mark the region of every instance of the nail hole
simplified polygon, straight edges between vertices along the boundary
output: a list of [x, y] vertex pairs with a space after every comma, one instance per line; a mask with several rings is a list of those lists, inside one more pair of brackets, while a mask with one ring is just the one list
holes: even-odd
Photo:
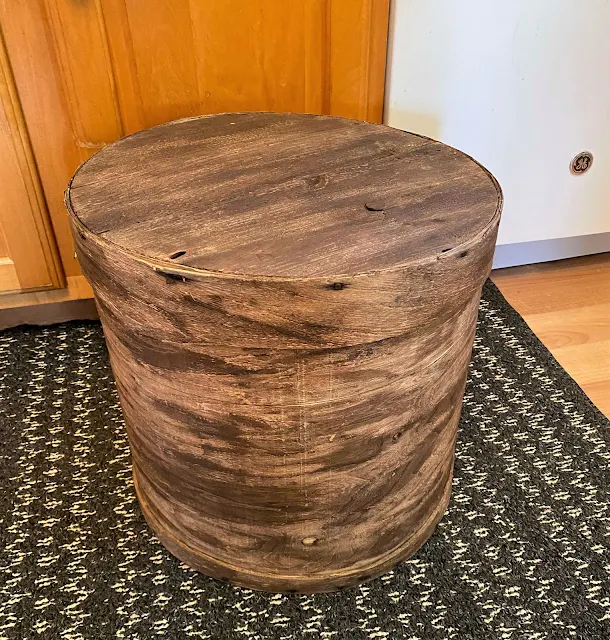
[[392, 437], [392, 440], [395, 442], [397, 442], [400, 438], [402, 436], [403, 432], [397, 432], [399, 433], [395, 433]]
[[170, 260], [171, 259], [175, 259], [180, 257], [186, 254], [186, 251], [184, 250], [180, 250], [182, 251], [177, 251], [169, 255]]
[[319, 175], [306, 178], [307, 184], [314, 189], [317, 188], [323, 187], [327, 185], [329, 180], [327, 176], [323, 174]]
[[302, 544], [306, 546], [312, 546], [318, 543], [318, 539], [315, 537], [307, 537], [302, 540]]
[[334, 290], [341, 290], [345, 289], [348, 285], [347, 283], [337, 282], [335, 282], [328, 285], [326, 285], [326, 288]]

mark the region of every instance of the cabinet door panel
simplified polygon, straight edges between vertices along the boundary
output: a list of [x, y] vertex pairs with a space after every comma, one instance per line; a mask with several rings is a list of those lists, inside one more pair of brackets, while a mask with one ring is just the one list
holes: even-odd
[[0, 33], [0, 254], [0, 293], [32, 289], [57, 288], [64, 283], [47, 215], [46, 207], [21, 110], [2, 38]]

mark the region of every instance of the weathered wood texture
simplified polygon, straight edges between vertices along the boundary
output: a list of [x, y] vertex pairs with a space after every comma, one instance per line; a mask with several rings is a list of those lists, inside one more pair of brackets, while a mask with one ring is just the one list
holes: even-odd
[[435, 141], [376, 125], [330, 117], [265, 114], [229, 114], [178, 121], [135, 134], [104, 149], [78, 170], [66, 194], [79, 260], [96, 294], [130, 438], [137, 492], [146, 517], [165, 545], [183, 561], [211, 575], [250, 587], [283, 591], [336, 590], [382, 573], [414, 552], [431, 534], [449, 500], [455, 439], [481, 288], [490, 269], [502, 200], [497, 182], [472, 159]]

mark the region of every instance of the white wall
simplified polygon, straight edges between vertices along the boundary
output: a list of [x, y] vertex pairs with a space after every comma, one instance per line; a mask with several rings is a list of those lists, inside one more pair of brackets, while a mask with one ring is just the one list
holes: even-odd
[[[519, 243], [610, 232], [610, 0], [394, 0], [391, 24], [386, 111], [386, 124], [428, 135], [463, 150], [478, 159], [497, 176], [505, 193], [505, 206], [498, 244]], [[587, 174], [574, 177], [569, 170], [571, 158], [583, 149], [594, 152], [594, 164]]]

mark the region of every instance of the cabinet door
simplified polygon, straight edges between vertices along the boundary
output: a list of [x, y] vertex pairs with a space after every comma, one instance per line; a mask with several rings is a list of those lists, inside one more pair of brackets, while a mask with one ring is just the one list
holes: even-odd
[[40, 290], [61, 287], [64, 282], [47, 214], [46, 207], [21, 110], [13, 82], [10, 68], [0, 31], [0, 293], [29, 290]]
[[63, 191], [78, 164], [109, 142], [137, 130], [177, 118], [213, 112], [259, 110], [325, 113], [380, 122], [382, 115], [389, 0], [92, 0], [29, 0], [25, 2], [0, 1], [0, 19], [62, 259], [67, 277], [79, 273], [63, 207]]

